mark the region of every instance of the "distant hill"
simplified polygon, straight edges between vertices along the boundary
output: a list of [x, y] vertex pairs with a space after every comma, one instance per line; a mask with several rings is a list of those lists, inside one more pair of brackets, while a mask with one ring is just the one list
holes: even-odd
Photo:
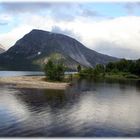
[[50, 57], [55, 57], [55, 58], [63, 60], [63, 61], [71, 70], [75, 70], [78, 64], [82, 65], [84, 67], [93, 67], [97, 64], [105, 64], [111, 61], [115, 61], [118, 59], [117, 58], [102, 54], [88, 48], [76, 40], [68, 36], [61, 34], [54, 33], [46, 31], [34, 29], [22, 38], [16, 42], [14, 46], [12, 46], [9, 50], [4, 53], [0, 55], [0, 66], [7, 69], [16, 70], [40, 70]]

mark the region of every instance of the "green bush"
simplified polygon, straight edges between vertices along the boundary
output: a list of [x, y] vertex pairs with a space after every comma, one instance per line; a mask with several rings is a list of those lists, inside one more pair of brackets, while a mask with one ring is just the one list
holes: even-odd
[[62, 81], [64, 78], [64, 73], [66, 69], [66, 67], [62, 64], [64, 63], [59, 63], [55, 64], [52, 60], [48, 60], [48, 62], [45, 66], [44, 68], [45, 74], [48, 80], [55, 81]]
[[82, 70], [79, 72], [79, 76], [82, 78], [91, 78], [89, 79], [94, 78], [98, 78], [100, 75], [101, 74], [99, 70], [97, 69], [99, 68], [94, 67], [96, 68], [86, 68]]

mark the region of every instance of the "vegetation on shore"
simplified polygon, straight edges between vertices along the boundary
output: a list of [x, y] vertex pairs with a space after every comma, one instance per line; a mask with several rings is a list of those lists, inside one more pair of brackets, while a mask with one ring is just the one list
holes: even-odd
[[58, 81], [58, 82], [62, 81], [69, 82], [67, 81], [72, 81], [73, 78], [78, 77], [86, 79], [96, 79], [105, 78], [122, 79], [140, 79], [140, 59], [133, 61], [135, 60], [131, 60], [121, 59], [120, 61], [114, 62], [110, 62], [106, 65], [101, 64], [97, 64], [94, 68], [88, 67], [89, 68], [84, 68], [79, 65], [77, 67], [78, 74], [77, 75], [73, 75], [65, 76], [65, 74], [64, 74], [67, 69], [64, 65], [62, 61], [54, 59], [49, 59], [47, 64], [45, 65], [44, 70], [45, 73], [48, 81]]
[[[111, 62], [106, 65], [98, 64], [93, 68], [85, 68], [80, 70], [79, 73], [79, 77], [82, 78], [95, 78], [93, 79], [100, 78], [106, 78], [123, 79], [140, 79], [140, 59], [134, 61], [130, 60], [122, 59], [119, 61], [115, 62]], [[77, 68], [78, 70], [78, 67]]]

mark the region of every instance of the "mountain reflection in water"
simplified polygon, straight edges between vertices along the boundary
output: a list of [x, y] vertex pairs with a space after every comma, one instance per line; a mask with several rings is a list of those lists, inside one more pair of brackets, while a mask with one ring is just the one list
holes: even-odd
[[73, 86], [68, 88], [66, 91], [61, 90], [21, 89], [17, 89], [10, 87], [6, 85], [5, 86], [1, 85], [0, 88], [0, 136], [5, 137], [11, 136], [18, 137], [24, 136], [25, 137], [66, 137], [70, 136], [77, 137], [105, 137], [134, 136], [132, 137], [140, 136], [140, 81], [111, 81], [113, 80], [100, 81], [75, 80]]

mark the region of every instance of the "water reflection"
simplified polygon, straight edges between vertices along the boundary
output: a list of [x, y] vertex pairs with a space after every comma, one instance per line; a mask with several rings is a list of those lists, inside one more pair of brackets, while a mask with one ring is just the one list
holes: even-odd
[[139, 82], [125, 81], [92, 81], [81, 80], [73, 82], [73, 87], [69, 87], [66, 91], [56, 90], [17, 89], [6, 86], [0, 86], [0, 136], [45, 136], [43, 137], [52, 136], [83, 136], [88, 137], [92, 136], [96, 137], [101, 136], [105, 137], [118, 136], [140, 136], [140, 97]]
[[17, 95], [22, 99], [22, 100], [28, 104], [28, 106], [34, 107], [34, 108], [38, 107], [42, 106], [40, 107], [50, 106], [52, 108], [62, 108], [67, 106], [68, 102], [73, 101], [71, 102], [75, 102], [75, 100], [78, 94], [69, 92], [68, 91], [60, 90], [47, 90], [37, 89], [39, 90], [33, 89], [20, 89], [20, 94]]

